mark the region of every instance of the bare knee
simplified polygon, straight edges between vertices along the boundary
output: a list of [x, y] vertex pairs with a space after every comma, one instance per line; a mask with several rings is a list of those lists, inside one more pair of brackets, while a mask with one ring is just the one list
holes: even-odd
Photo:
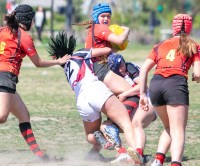
[[133, 120], [132, 123], [133, 127], [136, 128], [140, 128], [144, 126], [145, 125], [141, 122], [137, 120]]
[[0, 117], [0, 124], [5, 123], [7, 120], [7, 116], [2, 116], [4, 117]]

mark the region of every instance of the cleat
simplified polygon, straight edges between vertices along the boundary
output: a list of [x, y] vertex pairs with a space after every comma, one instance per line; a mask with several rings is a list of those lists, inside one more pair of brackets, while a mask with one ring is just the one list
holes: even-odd
[[151, 165], [152, 166], [163, 166], [163, 164], [161, 164], [161, 162], [157, 159], [155, 159]]
[[42, 155], [44, 156], [37, 156], [38, 159], [43, 162], [49, 162], [56, 161], [57, 162], [62, 161], [65, 159], [61, 157], [62, 158], [59, 158], [55, 156], [50, 156], [46, 154]]
[[151, 164], [151, 162], [152, 164], [155, 158], [151, 155], [144, 155], [143, 157], [143, 161], [145, 165], [146, 163], [146, 166], [150, 166]]
[[126, 153], [122, 153], [118, 155], [115, 160], [114, 160], [110, 162], [111, 164], [122, 163], [122, 162], [126, 163], [130, 163], [131, 159], [131, 157]]
[[111, 142], [107, 141], [103, 135], [100, 131], [95, 131], [94, 134], [94, 136], [98, 144], [102, 146], [103, 149], [114, 150], [114, 146]]
[[129, 147], [127, 150], [128, 153], [133, 160], [134, 160], [135, 164], [143, 164], [144, 163], [143, 159], [144, 160], [142, 156], [136, 151]]
[[104, 133], [106, 138], [116, 147], [120, 147], [121, 145], [121, 140], [119, 136], [119, 128], [114, 124], [110, 125], [109, 125], [104, 128], [104, 132], [102, 133]]

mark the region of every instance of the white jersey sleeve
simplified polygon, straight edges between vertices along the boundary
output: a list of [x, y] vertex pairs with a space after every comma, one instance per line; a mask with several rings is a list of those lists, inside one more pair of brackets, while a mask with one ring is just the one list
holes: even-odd
[[80, 50], [73, 54], [69, 61], [66, 63], [64, 69], [66, 77], [72, 89], [73, 89], [77, 96], [83, 87], [83, 86], [87, 86], [87, 85], [89, 82], [98, 80], [96, 76], [94, 75], [93, 70], [93, 66], [90, 56], [91, 58], [91, 50], [89, 50], [83, 49], [85, 50]]

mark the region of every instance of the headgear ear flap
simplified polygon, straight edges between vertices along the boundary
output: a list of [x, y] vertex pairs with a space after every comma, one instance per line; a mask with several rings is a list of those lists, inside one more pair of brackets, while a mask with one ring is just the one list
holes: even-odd
[[15, 13], [16, 19], [17, 17], [18, 22], [23, 24], [26, 25], [27, 29], [27, 31], [31, 29], [30, 28], [32, 23], [33, 18], [35, 15], [35, 13], [31, 6], [24, 4], [22, 5], [20, 5], [16, 7], [14, 11]]
[[92, 16], [93, 23], [98, 24], [99, 24], [98, 17], [100, 14], [104, 13], [108, 13], [112, 14], [111, 8], [110, 8], [109, 4], [105, 3], [100, 3], [98, 4], [93, 7], [93, 11]]

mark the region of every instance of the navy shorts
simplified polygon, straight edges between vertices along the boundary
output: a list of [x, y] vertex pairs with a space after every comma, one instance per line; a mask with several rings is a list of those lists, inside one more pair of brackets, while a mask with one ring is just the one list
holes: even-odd
[[189, 95], [187, 79], [183, 76], [177, 75], [173, 75], [169, 77], [166, 78], [160, 75], [154, 75], [150, 82], [149, 91], [150, 99], [152, 103], [153, 106], [173, 105], [189, 105]]
[[18, 81], [18, 77], [12, 73], [8, 72], [0, 72], [0, 92], [2, 92], [13, 93], [13, 95], [16, 91], [16, 85]]
[[106, 64], [104, 63], [105, 64], [101, 64], [97, 61], [93, 63], [94, 68], [94, 72], [96, 76], [97, 76], [99, 80], [103, 82], [106, 75], [110, 70], [106, 62]]

